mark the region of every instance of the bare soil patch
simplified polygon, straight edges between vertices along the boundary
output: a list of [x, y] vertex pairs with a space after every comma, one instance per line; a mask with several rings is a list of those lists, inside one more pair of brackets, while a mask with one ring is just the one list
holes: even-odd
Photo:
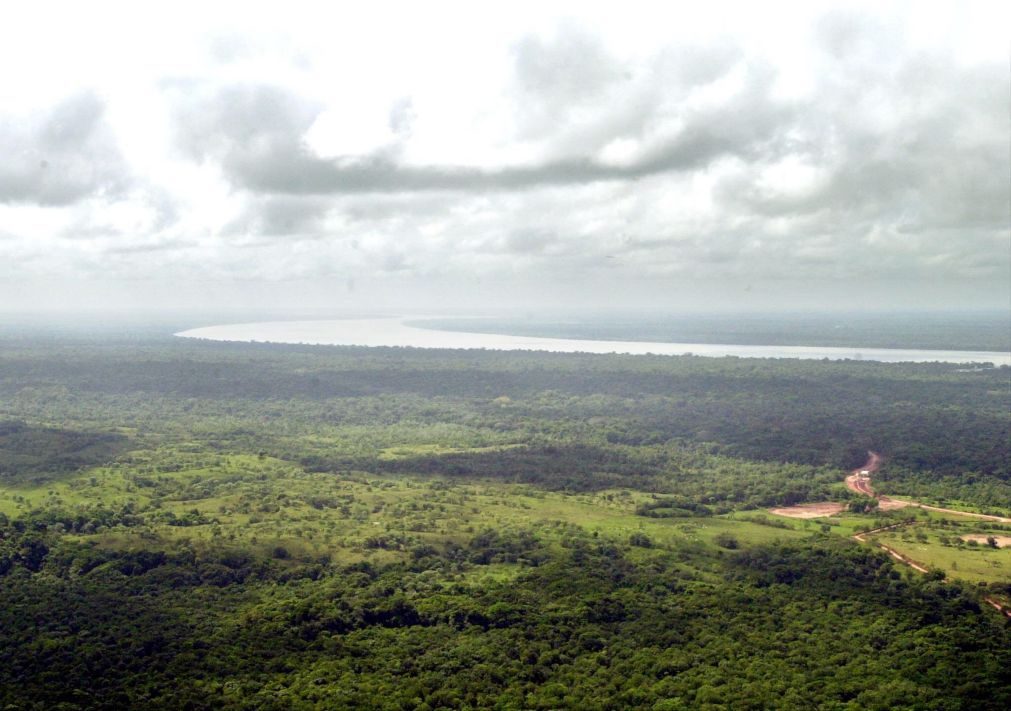
[[844, 504], [836, 502], [822, 502], [805, 504], [788, 507], [770, 509], [770, 513], [783, 516], [801, 519], [807, 519], [831, 516], [839, 513], [847, 507]]
[[888, 497], [883, 496], [879, 498], [878, 505], [878, 509], [886, 511], [899, 509], [907, 507], [911, 505], [909, 502], [892, 499]]
[[869, 450], [867, 462], [863, 466], [853, 470], [845, 479], [845, 483], [848, 488], [856, 493], [871, 497], [875, 496], [874, 492], [870, 485], [869, 475], [877, 471], [883, 462], [883, 457], [875, 452]]
[[[965, 535], [960, 537], [962, 540], [967, 541], [973, 540], [980, 544], [987, 545], [987, 541], [990, 536], [979, 534], [974, 535]], [[996, 540], [998, 548], [1002, 548], [1011, 546], [1011, 536], [991, 536]]]

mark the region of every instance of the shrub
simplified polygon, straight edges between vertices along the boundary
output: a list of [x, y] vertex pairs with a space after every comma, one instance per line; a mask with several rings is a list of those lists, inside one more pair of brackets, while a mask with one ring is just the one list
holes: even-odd
[[646, 534], [640, 531], [638, 531], [631, 534], [629, 538], [629, 544], [636, 547], [649, 548], [653, 547], [653, 542]]
[[727, 549], [734, 550], [739, 548], [739, 542], [734, 535], [724, 532], [719, 534], [714, 538], [714, 542], [721, 547]]

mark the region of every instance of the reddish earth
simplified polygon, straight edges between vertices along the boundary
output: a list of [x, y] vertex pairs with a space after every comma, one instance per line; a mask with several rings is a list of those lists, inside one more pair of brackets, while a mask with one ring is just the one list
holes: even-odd
[[892, 548], [884, 544], [878, 543], [879, 546], [897, 560], [905, 564], [922, 573], [927, 573], [928, 569]]
[[907, 525], [905, 521], [898, 523], [873, 529], [859, 533], [853, 535], [853, 538], [858, 541], [864, 542], [866, 536], [876, 533], [901, 527]]
[[990, 537], [994, 538], [998, 548], [1002, 548], [1011, 546], [1011, 536], [1005, 536], [997, 535], [993, 536], [981, 535], [965, 535], [960, 537], [961, 539], [966, 541], [973, 540], [980, 544], [987, 544]]
[[[852, 471], [845, 481], [848, 489], [867, 496], [875, 497], [868, 475], [879, 469], [883, 460], [881, 456], [874, 452], [869, 452], [869, 459], [863, 467]], [[913, 501], [899, 501], [881, 495], [878, 499], [880, 509], [887, 510], [912, 506], [934, 511], [1002, 522], [1011, 523], [1011, 519], [997, 516], [967, 512], [931, 506]], [[879, 542], [876, 544], [894, 558], [920, 572], [927, 573], [927, 568], [888, 546]], [[1011, 619], [1011, 609], [994, 597], [983, 597], [984, 602]], [[857, 541], [865, 542], [868, 535], [882, 531], [897, 528], [907, 524], [900, 523], [856, 534], [852, 537]], [[1002, 547], [1011, 544], [1011, 537], [1000, 536], [997, 543]], [[980, 537], [985, 543], [985, 537]]]
[[[879, 542], [878, 541], [877, 545], [898, 561], [909, 566], [922, 573], [927, 573], [928, 569], [892, 548]], [[866, 542], [866, 536], [876, 533], [901, 527], [908, 524], [903, 522], [859, 533], [853, 536], [854, 539], [861, 542]], [[1007, 607], [998, 599], [991, 597], [984, 597], [983, 601], [1005, 616], [1011, 619], [1011, 608]]]
[[994, 598], [990, 597], [986, 597], [984, 600], [985, 602], [993, 607], [1007, 617], [1011, 619], [1011, 608], [1008, 608], [1001, 604], [1001, 602]]
[[[820, 502], [780, 508], [770, 509], [771, 513], [793, 518], [806, 519], [831, 516], [840, 513], [846, 508], [846, 504], [835, 502]], [[871, 473], [879, 469], [883, 459], [880, 455], [874, 452], [868, 452], [868, 462], [862, 467], [854, 470], [845, 480], [847, 487], [852, 490], [870, 497], [875, 497], [868, 480], [861, 472]], [[883, 497], [878, 506], [885, 509], [894, 508], [900, 508], [906, 504], [891, 501]]]
[[900, 509], [914, 504], [906, 501], [898, 500], [885, 496], [878, 496], [878, 508], [884, 511]]
[[805, 504], [789, 507], [770, 509], [770, 513], [793, 518], [806, 519], [831, 516], [839, 513], [845, 509], [845, 505], [841, 503], [831, 502]]
[[[878, 470], [884, 460], [877, 452], [869, 451], [867, 462], [861, 467], [852, 471], [845, 479], [846, 486], [852, 491], [878, 500], [878, 505], [881, 510], [891, 510], [911, 506], [939, 512], [1007, 523], [1011, 523], [1011, 518], [961, 511], [926, 505], [918, 502], [897, 500], [875, 494], [870, 483], [870, 475]], [[813, 518], [837, 514], [845, 508], [843, 504], [832, 502], [823, 502], [769, 510], [774, 514], [796, 518]], [[879, 542], [875, 543], [898, 561], [922, 573], [928, 573], [927, 568], [892, 548]], [[852, 538], [861, 542], [867, 542], [866, 537], [872, 534], [904, 526], [907, 522], [899, 523], [855, 534]], [[984, 597], [983, 601], [1005, 616], [1011, 619], [1011, 609], [994, 597]], [[1011, 545], [1011, 537], [999, 536], [998, 545], [1002, 547]], [[985, 537], [979, 537], [985, 543]]]
[[869, 451], [867, 461], [863, 466], [853, 470], [845, 480], [846, 485], [851, 491], [871, 497], [875, 496], [873, 491], [870, 486], [869, 475], [877, 471], [883, 462], [883, 458], [877, 452]]
[[[869, 474], [873, 473], [878, 470], [883, 462], [883, 458], [875, 452], [869, 452], [869, 458], [863, 467], [853, 470], [845, 481], [848, 488], [855, 492], [878, 499], [880, 510], [893, 510], [911, 506], [947, 514], [959, 515], [1004, 523], [1011, 523], [1011, 518], [965, 511], [933, 506], [914, 501], [897, 500], [883, 495], [876, 495], [871, 486]], [[867, 472], [866, 476], [860, 472]]]

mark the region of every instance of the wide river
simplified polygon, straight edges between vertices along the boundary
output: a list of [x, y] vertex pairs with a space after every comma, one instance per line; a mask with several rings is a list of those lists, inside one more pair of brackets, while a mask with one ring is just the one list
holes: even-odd
[[972, 351], [759, 345], [733, 345], [631, 341], [613, 341], [549, 338], [436, 330], [407, 325], [402, 317], [401, 318], [359, 319], [261, 322], [210, 326], [179, 332], [176, 336], [219, 341], [254, 342], [352, 346], [511, 350], [562, 352], [674, 355], [691, 354], [710, 357], [785, 358], [842, 360], [851, 359], [891, 362], [943, 362], [963, 364], [988, 362], [998, 365], [1011, 365], [1011, 353]]

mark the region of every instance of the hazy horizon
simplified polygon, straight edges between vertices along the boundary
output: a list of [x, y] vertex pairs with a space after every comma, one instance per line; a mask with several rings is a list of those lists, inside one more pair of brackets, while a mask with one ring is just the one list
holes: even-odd
[[[83, 342], [101, 342], [108, 339], [164, 339], [193, 330], [249, 331], [243, 325], [260, 328], [238, 339], [212, 337], [216, 340], [249, 340], [265, 342], [364, 345], [378, 345], [377, 336], [389, 329], [380, 322], [394, 320], [407, 327], [442, 332], [442, 341], [403, 332], [391, 344], [446, 348], [498, 348], [512, 340], [540, 339], [593, 342], [612, 341], [652, 343], [772, 347], [796, 347], [958, 351], [963, 354], [1011, 353], [1011, 314], [1003, 310], [896, 311], [881, 312], [857, 311], [683, 311], [614, 308], [593, 310], [549, 308], [536, 309], [431, 311], [421, 310], [348, 310], [306, 307], [265, 309], [139, 310], [70, 310], [0, 311], [0, 337], [72, 337]], [[357, 327], [351, 330], [359, 336], [349, 339], [341, 321], [375, 321], [377, 332], [372, 335]]]

